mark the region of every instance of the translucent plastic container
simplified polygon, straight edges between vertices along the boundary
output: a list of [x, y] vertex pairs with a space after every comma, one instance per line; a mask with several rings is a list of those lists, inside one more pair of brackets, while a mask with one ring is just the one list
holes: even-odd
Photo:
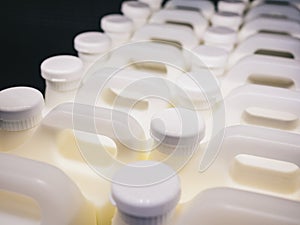
[[[145, 152], [140, 140], [143, 139], [143, 130], [136, 120], [124, 113], [102, 108], [97, 108], [90, 106], [70, 103], [61, 105], [49, 112], [31, 138], [23, 144], [7, 151], [8, 153], [17, 155], [52, 164], [65, 172], [78, 186], [89, 203], [96, 208], [98, 224], [108, 224], [113, 214], [113, 207], [109, 201], [109, 176], [124, 163], [145, 159]], [[109, 173], [102, 172], [110, 168]], [[132, 142], [133, 138], [129, 135], [133, 135], [136, 139]], [[13, 140], [13, 133], [11, 133], [11, 140]], [[130, 133], [128, 129], [134, 129]]]

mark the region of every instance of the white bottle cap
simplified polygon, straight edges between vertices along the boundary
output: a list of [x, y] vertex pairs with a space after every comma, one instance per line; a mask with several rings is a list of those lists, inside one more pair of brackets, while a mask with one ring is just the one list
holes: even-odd
[[205, 134], [205, 124], [202, 118], [193, 110], [182, 108], [170, 108], [157, 113], [153, 117], [151, 121], [150, 130], [152, 138], [163, 145], [183, 148], [198, 145], [203, 138]]
[[237, 13], [237, 14], [242, 15], [246, 7], [246, 3], [244, 1], [240, 0], [220, 0], [218, 3], [218, 11], [225, 11]]
[[193, 49], [193, 53], [199, 58], [194, 62], [192, 62], [196, 65], [201, 67], [216, 68], [224, 68], [226, 65], [228, 57], [228, 52], [225, 50], [221, 48], [212, 46], [205, 45], [201, 45]]
[[151, 9], [155, 11], [160, 9], [162, 4], [163, 0], [138, 0], [141, 2], [145, 3], [149, 5]]
[[43, 78], [47, 81], [47, 86], [49, 85], [53, 88], [61, 91], [65, 91], [72, 90], [77, 88], [83, 71], [83, 64], [81, 60], [77, 57], [69, 55], [61, 55], [59, 56], [54, 56], [47, 59], [43, 61], [40, 67], [41, 69], [41, 74]]
[[75, 50], [81, 53], [92, 54], [102, 54], [108, 51], [111, 47], [111, 40], [109, 36], [103, 33], [99, 32], [85, 32], [80, 34], [79, 34], [75, 37], [74, 42], [74, 46]]
[[165, 164], [153, 161], [139, 161], [125, 166], [118, 171], [114, 177], [111, 192], [113, 201], [122, 215], [121, 218], [126, 217], [127, 223], [125, 224], [138, 225], [151, 225], [161, 224], [177, 205], [180, 197], [180, 183], [178, 177], [172, 169]]
[[131, 19], [119, 14], [112, 14], [102, 17], [101, 22], [101, 26], [104, 31], [108, 33], [131, 33], [133, 30], [133, 23]]
[[[207, 82], [200, 84], [196, 83], [191, 76], [187, 75], [188, 74], [183, 74], [176, 80], [176, 84], [181, 88], [182, 88], [185, 94], [186, 95], [182, 95], [176, 96], [176, 100], [181, 104], [186, 107], [192, 110], [199, 110], [208, 109], [210, 105], [208, 104], [215, 104], [217, 100], [217, 94], [219, 90], [219, 85], [214, 83]], [[199, 75], [199, 76], [207, 74], [207, 71], [202, 74], [200, 73], [195, 74], [196, 76]], [[187, 105], [190, 101], [193, 105]], [[192, 106], [194, 108], [189, 108]]]
[[206, 42], [220, 44], [235, 44], [237, 41], [237, 32], [230, 28], [221, 26], [212, 26], [207, 29], [204, 35], [204, 41]]
[[243, 21], [242, 17], [238, 14], [233, 12], [221, 11], [220, 12], [216, 12], [213, 16], [211, 20], [213, 26], [224, 26], [229, 27], [234, 30], [238, 30]]
[[0, 92], [0, 128], [4, 130], [11, 131], [17, 131], [26, 130], [31, 128], [37, 125], [40, 121], [42, 117], [42, 111], [44, 104], [43, 95], [37, 90], [33, 88], [27, 87], [15, 87], [11, 88], [5, 89]]
[[122, 5], [121, 9], [122, 13], [129, 18], [134, 19], [138, 19], [138, 20], [142, 19], [147, 20], [151, 14], [151, 10], [148, 4], [142, 2], [134, 1], [126, 1], [122, 3]]

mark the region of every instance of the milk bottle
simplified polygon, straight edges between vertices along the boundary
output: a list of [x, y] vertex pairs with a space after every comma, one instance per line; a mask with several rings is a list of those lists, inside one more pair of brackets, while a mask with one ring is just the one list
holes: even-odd
[[145, 154], [146, 147], [142, 145], [143, 135], [143, 130], [137, 122], [128, 114], [107, 109], [91, 106], [72, 103], [61, 104], [61, 105], [49, 112], [31, 138], [23, 144], [13, 149], [9, 149], [9, 153], [44, 162], [49, 163], [61, 169], [74, 181], [90, 204], [96, 208], [98, 224], [109, 224], [114, 211], [113, 207], [109, 202], [109, 179], [112, 173], [123, 164], [138, 160], [145, 159]]

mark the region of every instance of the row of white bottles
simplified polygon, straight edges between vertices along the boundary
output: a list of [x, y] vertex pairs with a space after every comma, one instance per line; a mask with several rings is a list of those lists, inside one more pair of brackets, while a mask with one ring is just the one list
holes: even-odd
[[[298, 87], [299, 57], [299, 11], [297, 5], [285, 7], [264, 5], [262, 1], [219, 1], [216, 14], [212, 2], [189, 0], [171, 0], [161, 9], [161, 0], [124, 1], [121, 8], [122, 13], [105, 16], [101, 20], [101, 26], [104, 32], [85, 32], [75, 37], [74, 44], [79, 56], [55, 56], [44, 61], [41, 66], [41, 73], [47, 85], [45, 96], [46, 106], [43, 110], [43, 96], [35, 90], [26, 87], [5, 90], [0, 92], [1, 138], [1, 151], [52, 164], [66, 173], [79, 187], [76, 199], [80, 199], [79, 189], [86, 200], [73, 203], [65, 221], [84, 219], [86, 224], [110, 224], [112, 216], [114, 225], [139, 224], [192, 224], [201, 219], [203, 225], [228, 221], [235, 224], [236, 218], [244, 224], [264, 223], [297, 225], [299, 218], [297, 211], [300, 203], [289, 200], [299, 200], [299, 122], [300, 110]], [[154, 176], [150, 176], [152, 162], [138, 162], [122, 168], [123, 164], [146, 159], [162, 161], [171, 168], [158, 163]], [[143, 98], [146, 93], [170, 98], [169, 102], [161, 99]], [[153, 177], [173, 174], [172, 178], [151, 183]], [[116, 214], [110, 202], [110, 180], [112, 176], [112, 201], [118, 209]], [[72, 211], [76, 207], [81, 210], [75, 218]], [[251, 203], [243, 203], [240, 199], [256, 199]], [[206, 189], [224, 186], [237, 189]], [[214, 217], [215, 208], [223, 217]], [[160, 43], [133, 42], [158, 40]], [[75, 104], [59, 104], [75, 100]], [[278, 56], [292, 56], [293, 60]], [[181, 182], [174, 174], [178, 172]], [[191, 61], [189, 50], [194, 55]], [[86, 220], [86, 209], [90, 209]], [[116, 73], [109, 79], [111, 72]], [[264, 18], [266, 14], [273, 17]], [[281, 17], [287, 13], [286, 19]]]

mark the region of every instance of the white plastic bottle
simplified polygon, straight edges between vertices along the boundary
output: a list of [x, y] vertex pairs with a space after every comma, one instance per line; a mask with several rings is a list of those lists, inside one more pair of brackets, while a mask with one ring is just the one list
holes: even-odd
[[101, 27], [106, 34], [111, 38], [113, 47], [117, 47], [124, 44], [129, 41], [131, 37], [134, 30], [134, 26], [133, 21], [129, 18], [120, 14], [111, 14], [101, 18]]
[[77, 57], [69, 55], [60, 55], [51, 57], [43, 61], [40, 67], [41, 72], [41, 76], [45, 79], [46, 83], [45, 98], [45, 105], [44, 113], [48, 112], [56, 106], [64, 102], [69, 102], [73, 101], [74, 97], [82, 79], [82, 75], [84, 70], [83, 66], [83, 62]]
[[193, 11], [198, 11], [209, 21], [214, 14], [215, 12], [215, 9], [213, 3], [210, 1], [203, 1], [185, 0], [170, 0], [166, 2], [165, 8], [172, 9], [179, 9]]
[[112, 47], [112, 42], [109, 36], [103, 33], [94, 31], [89, 31], [91, 32], [86, 32], [78, 34], [74, 39], [74, 48], [78, 53], [78, 57], [83, 61], [84, 65], [86, 71], [92, 64], [98, 60], [103, 60], [103, 61], [107, 60], [107, 56], [108, 55], [104, 56]]
[[243, 21], [243, 17], [236, 13], [232, 12], [223, 11], [219, 11], [214, 14], [211, 19], [211, 22], [213, 26], [221, 26], [228, 27], [233, 30], [238, 31]]
[[271, 55], [279, 57], [283, 57], [292, 58], [298, 60], [300, 59], [300, 40], [289, 36], [274, 34], [258, 33], [251, 36], [239, 44], [231, 54], [228, 61], [228, 68], [230, 68], [236, 63], [243, 58], [249, 55], [258, 54], [267, 55]]
[[0, 151], [2, 152], [6, 152], [16, 148], [24, 143], [30, 139], [36, 130], [37, 126], [40, 122], [42, 118], [42, 111], [44, 107], [44, 103], [43, 96], [39, 91], [33, 88], [27, 87], [15, 87], [11, 88], [5, 89], [0, 92], [0, 140], [1, 138]]
[[222, 0], [218, 1], [218, 11], [224, 11], [236, 13], [242, 16], [247, 7], [247, 3], [245, 1], [241, 0]]
[[158, 225], [169, 224], [169, 222], [173, 216], [174, 210], [180, 198], [180, 183], [178, 177], [172, 169], [161, 163], [153, 161], [142, 161], [127, 165], [118, 171], [114, 177], [111, 190], [111, 194], [112, 202], [117, 206], [117, 211], [112, 221], [112, 225], [149, 225], [147, 224]]
[[148, 4], [138, 1], [125, 1], [122, 3], [121, 10], [124, 15], [132, 20], [134, 24], [134, 30], [136, 30], [138, 29], [147, 23], [150, 16], [152, 14], [151, 9]]
[[90, 225], [96, 225], [96, 218], [95, 209], [84, 198], [78, 188], [63, 172], [56, 168], [47, 164], [11, 155], [0, 153], [0, 196], [1, 200], [0, 205], [0, 220], [2, 224], [7, 224], [14, 225], [21, 224], [28, 225], [39, 224], [46, 225], [50, 224], [73, 225], [79, 225], [83, 224]]
[[239, 33], [239, 42], [240, 42], [253, 35], [261, 32], [278, 34], [289, 35], [296, 38], [300, 39], [300, 22], [298, 21], [287, 19], [277, 18], [259, 17], [244, 23], [244, 24]]
[[298, 211], [300, 210], [300, 206], [299, 202], [274, 197], [256, 193], [229, 188], [213, 188], [205, 191], [196, 196], [193, 200], [183, 205], [178, 217], [174, 218], [172, 225], [183, 225], [187, 224], [192, 225], [196, 225], [200, 224], [202, 225], [221, 224], [219, 223], [237, 225], [243, 224], [245, 225], [258, 224], [266, 224], [279, 225], [283, 224], [290, 225], [297, 225], [300, 219]]
[[[139, 160], [146, 159], [145, 151], [146, 147], [141, 144], [143, 139], [143, 130], [135, 119], [129, 115], [121, 112], [117, 112], [107, 109], [92, 106], [70, 103], [61, 105], [49, 112], [31, 138], [23, 144], [11, 149], [8, 153], [48, 163], [57, 167], [63, 171], [76, 183], [88, 202], [94, 206], [96, 210], [98, 224], [109, 224], [114, 210], [109, 201], [109, 178], [114, 171], [125, 163]], [[12, 133], [11, 141], [14, 141]]]
[[191, 27], [199, 40], [199, 41], [202, 40], [204, 32], [206, 29], [208, 25], [208, 21], [198, 12], [184, 10], [178, 9], [162, 9], [152, 15], [149, 21], [149, 23], [159, 24], [170, 23], [172, 24]]
[[212, 26], [207, 29], [204, 34], [204, 44], [207, 45], [215, 46], [227, 50], [225, 51], [231, 52], [234, 48], [237, 41], [237, 32], [230, 28], [221, 26]]

